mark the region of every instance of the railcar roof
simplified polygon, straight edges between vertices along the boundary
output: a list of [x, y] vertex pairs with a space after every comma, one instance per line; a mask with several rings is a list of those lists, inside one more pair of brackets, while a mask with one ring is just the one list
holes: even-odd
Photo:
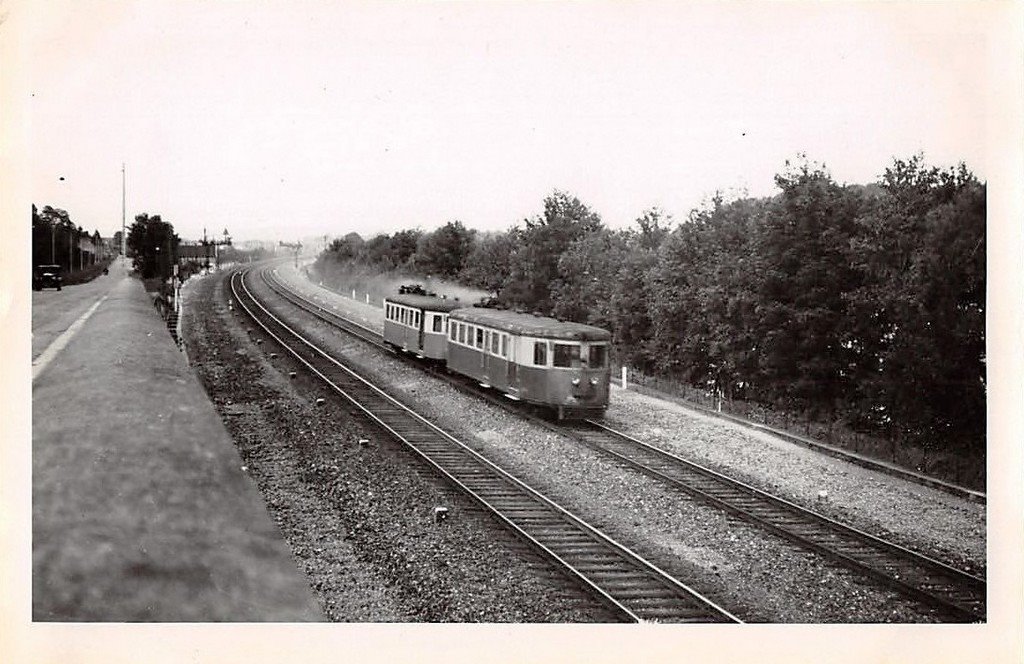
[[487, 326], [516, 334], [542, 338], [565, 339], [584, 341], [605, 341], [611, 339], [611, 333], [599, 327], [572, 322], [562, 321], [553, 318], [505, 310], [472, 307], [459, 309], [451, 313], [451, 319]]
[[449, 312], [456, 309], [467, 307], [467, 302], [452, 298], [443, 298], [435, 296], [431, 296], [408, 294], [395, 294], [386, 296], [388, 302], [425, 310], [432, 311]]

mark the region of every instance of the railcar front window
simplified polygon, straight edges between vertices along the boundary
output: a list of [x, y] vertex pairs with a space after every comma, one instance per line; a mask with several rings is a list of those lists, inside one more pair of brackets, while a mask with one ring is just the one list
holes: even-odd
[[457, 324], [458, 330], [458, 342], [465, 344], [465, 326], [462, 322]]
[[499, 333], [491, 333], [491, 352], [496, 355], [498, 354], [499, 350]]
[[433, 315], [433, 331], [439, 333], [443, 331], [443, 321], [441, 315]]
[[547, 342], [535, 342], [534, 349], [534, 365], [541, 366], [547, 366]]
[[554, 344], [553, 365], [556, 367], [571, 367], [576, 368], [580, 366], [580, 345], [560, 344]]
[[606, 366], [607, 358], [607, 346], [603, 345], [590, 345], [588, 352], [588, 362], [591, 368], [603, 368]]

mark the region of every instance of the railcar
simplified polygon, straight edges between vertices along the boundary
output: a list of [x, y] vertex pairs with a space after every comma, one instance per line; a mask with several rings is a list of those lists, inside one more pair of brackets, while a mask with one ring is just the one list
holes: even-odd
[[443, 361], [446, 357], [449, 312], [467, 305], [463, 302], [427, 294], [419, 288], [413, 291], [387, 297], [384, 301], [384, 341], [392, 347], [413, 353], [422, 358]]
[[559, 419], [602, 415], [608, 404], [610, 374], [609, 357], [610, 333], [602, 328], [535, 315], [478, 307], [451, 310], [448, 317], [447, 366], [449, 370], [470, 377], [487, 386], [500, 390], [510, 397], [551, 409]]

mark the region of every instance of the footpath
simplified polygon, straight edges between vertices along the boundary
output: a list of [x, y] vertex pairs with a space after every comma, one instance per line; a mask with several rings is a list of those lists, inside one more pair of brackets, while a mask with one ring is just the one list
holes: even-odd
[[58, 294], [67, 304], [47, 304], [79, 315], [73, 321], [49, 322], [45, 350], [33, 339], [32, 424], [32, 620], [36, 621], [188, 621], [311, 621], [324, 620], [303, 574], [299, 571], [228, 434], [142, 286], [119, 265], [97, 285], [65, 288]]

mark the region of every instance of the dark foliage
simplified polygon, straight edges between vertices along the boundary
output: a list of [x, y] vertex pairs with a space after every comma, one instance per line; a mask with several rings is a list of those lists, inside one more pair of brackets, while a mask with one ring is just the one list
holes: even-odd
[[162, 220], [159, 214], [150, 217], [147, 213], [136, 215], [134, 222], [128, 231], [127, 244], [129, 255], [133, 257], [133, 267], [142, 278], [147, 279], [156, 277], [167, 278], [172, 275], [172, 266], [176, 263], [177, 250], [180, 240], [174, 232], [173, 225]]
[[33, 203], [32, 208], [32, 265], [56, 264], [62, 267], [66, 276], [65, 283], [73, 283], [69, 279], [72, 274], [89, 268], [106, 258], [99, 231], [95, 230], [90, 234], [72, 222], [67, 211], [49, 206], [44, 206], [41, 211]]

